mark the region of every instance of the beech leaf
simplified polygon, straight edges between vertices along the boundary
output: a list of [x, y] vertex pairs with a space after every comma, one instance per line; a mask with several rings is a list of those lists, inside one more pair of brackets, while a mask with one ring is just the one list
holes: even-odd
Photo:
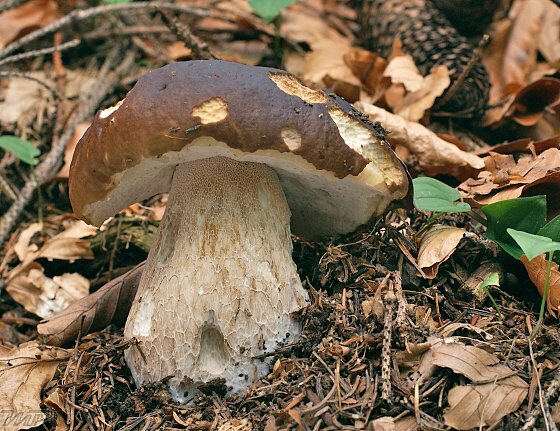
[[0, 431], [12, 431], [18, 429], [27, 429], [41, 425], [45, 419], [45, 415], [41, 411], [41, 389], [52, 379], [60, 361], [69, 357], [68, 353], [62, 349], [49, 347], [40, 347], [36, 341], [31, 341], [9, 351], [0, 352], [0, 403], [0, 410], [2, 414], [0, 424]]
[[94, 293], [75, 302], [66, 309], [39, 324], [37, 329], [40, 334], [48, 336], [47, 343], [54, 346], [60, 346], [75, 341], [79, 335], [83, 335], [103, 329], [112, 323], [120, 326], [124, 325], [137, 290], [145, 262], [142, 262], [130, 271], [106, 284]]

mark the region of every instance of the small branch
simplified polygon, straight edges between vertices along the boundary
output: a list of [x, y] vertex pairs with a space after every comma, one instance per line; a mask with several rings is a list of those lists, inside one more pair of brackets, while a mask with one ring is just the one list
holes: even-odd
[[[65, 149], [74, 132], [75, 127], [93, 114], [97, 109], [99, 104], [104, 100], [106, 96], [112, 92], [119, 83], [121, 78], [128, 72], [133, 63], [135, 50], [131, 50], [124, 59], [118, 69], [104, 76], [100, 76], [98, 79], [99, 84], [88, 97], [86, 103], [78, 110], [71, 123], [62, 134], [56, 143], [51, 149], [45, 158], [37, 167], [35, 171], [37, 182], [40, 186], [49, 180], [56, 171], [62, 160]], [[20, 191], [20, 195], [0, 220], [0, 246], [2, 246], [11, 232], [18, 218], [27, 204], [31, 199], [36, 188], [35, 179], [29, 179]]]
[[7, 57], [1, 60], [0, 61], [0, 66], [4, 65], [4, 64], [16, 62], [27, 58], [38, 57], [38, 56], [58, 52], [78, 46], [82, 42], [78, 39], [74, 39], [70, 41], [53, 47], [30, 51], [15, 55]]
[[167, 9], [187, 13], [198, 16], [218, 15], [202, 8], [198, 8], [182, 4], [154, 1], [146, 1], [144, 2], [137, 2], [114, 4], [104, 5], [92, 8], [75, 10], [69, 13], [62, 18], [27, 35], [8, 45], [0, 51], [0, 59], [5, 57], [29, 43], [52, 32], [54, 32], [64, 27], [99, 15], [110, 14], [116, 12], [123, 12], [146, 9], [146, 10]]
[[196, 59], [201, 59], [205, 60], [212, 59], [216, 59], [216, 57], [210, 50], [207, 44], [194, 35], [188, 27], [183, 24], [175, 17], [173, 17], [163, 9], [157, 8], [158, 12], [162, 15], [163, 21], [178, 38], [180, 40], [184, 42], [187, 47], [191, 49]]

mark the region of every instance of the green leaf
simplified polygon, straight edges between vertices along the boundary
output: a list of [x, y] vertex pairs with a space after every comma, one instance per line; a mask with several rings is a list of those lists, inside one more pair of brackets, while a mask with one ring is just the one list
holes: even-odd
[[499, 275], [498, 273], [492, 273], [485, 279], [479, 288], [479, 289], [483, 289], [487, 287], [488, 286], [500, 286], [500, 282]]
[[555, 241], [560, 241], [560, 215], [553, 219], [537, 232], [537, 235], [547, 237]]
[[265, 20], [269, 22], [273, 21], [276, 16], [285, 8], [299, 0], [249, 0], [249, 4], [254, 11]]
[[536, 196], [532, 197], [511, 199], [498, 202], [484, 206], [482, 210], [487, 217], [487, 226], [486, 237], [491, 240], [496, 242], [509, 254], [518, 259], [524, 254], [522, 250], [515, 240], [508, 234], [507, 229], [509, 228], [534, 234], [538, 233], [540, 229], [544, 227], [546, 222], [546, 196]]
[[556, 242], [547, 237], [532, 234], [514, 229], [508, 228], [507, 231], [514, 239], [521, 248], [529, 261], [540, 255], [548, 252], [560, 250], [560, 242]]
[[461, 198], [460, 192], [453, 188], [433, 178], [425, 177], [413, 178], [414, 199], [414, 203], [417, 209], [424, 211], [441, 212], [469, 212], [471, 208], [469, 204], [460, 202], [454, 203]]
[[28, 164], [32, 165], [36, 165], [39, 161], [37, 157], [40, 155], [40, 150], [33, 146], [30, 142], [21, 139], [15, 136], [8, 135], [0, 136], [0, 147], [15, 154], [19, 159]]

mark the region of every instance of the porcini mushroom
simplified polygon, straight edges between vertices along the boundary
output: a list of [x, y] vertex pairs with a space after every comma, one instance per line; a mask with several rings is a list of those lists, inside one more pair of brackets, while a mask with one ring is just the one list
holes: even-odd
[[405, 170], [377, 130], [345, 101], [324, 91], [309, 89], [288, 72], [221, 61], [193, 61], [169, 65], [144, 75], [121, 103], [99, 112], [76, 148], [70, 171], [70, 198], [76, 215], [96, 226], [128, 205], [166, 191], [170, 193], [165, 214], [153, 244], [124, 332], [139, 341], [126, 352], [126, 359], [137, 384], [173, 376], [169, 381], [172, 394], [178, 399], [199, 384], [220, 377], [235, 391], [267, 372], [267, 364], [253, 357], [298, 338], [302, 327], [292, 315], [306, 305], [308, 298], [291, 257], [291, 232], [308, 240], [350, 232], [384, 212], [390, 202], [406, 196], [409, 185]]

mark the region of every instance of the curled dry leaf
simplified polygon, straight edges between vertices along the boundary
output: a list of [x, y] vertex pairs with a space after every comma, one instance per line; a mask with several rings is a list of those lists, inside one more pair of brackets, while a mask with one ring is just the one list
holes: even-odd
[[560, 80], [553, 78], [543, 78], [532, 83], [521, 89], [516, 95], [506, 114], [519, 124], [525, 126], [534, 126], [543, 115], [546, 108], [556, 105], [560, 102]]
[[[546, 255], [542, 254], [529, 261], [525, 255], [521, 256], [521, 260], [527, 270], [530, 279], [535, 285], [541, 296], [543, 295], [547, 272], [548, 270], [548, 263]], [[559, 265], [554, 262], [552, 262], [547, 295], [547, 303], [548, 311], [557, 318], [559, 317], [560, 303], [560, 276]]]
[[14, 431], [14, 429], [27, 429], [41, 425], [46, 417], [41, 411], [41, 390], [52, 378], [60, 361], [65, 359], [70, 355], [65, 350], [58, 348], [40, 347], [36, 341], [31, 341], [9, 351], [0, 351], [0, 402], [0, 411], [2, 415], [0, 423], [0, 431]]
[[345, 64], [349, 67], [352, 72], [360, 81], [365, 88], [372, 96], [372, 102], [377, 101], [388, 87], [391, 81], [382, 78], [388, 62], [376, 54], [366, 50], [357, 48], [353, 48], [343, 56]]
[[523, 126], [532, 126], [536, 125], [546, 112], [560, 102], [560, 80], [553, 78], [543, 78], [524, 86], [520, 86], [516, 84], [512, 84], [505, 89], [509, 93], [509, 102], [488, 111], [482, 123], [483, 126], [489, 126], [502, 120], [511, 119], [519, 124]]
[[37, 329], [40, 334], [48, 336], [47, 343], [56, 346], [60, 346], [75, 341], [79, 335], [83, 335], [100, 330], [112, 323], [122, 326], [126, 320], [139, 283], [144, 264], [143, 262], [125, 274], [106, 284], [94, 293], [75, 302], [63, 311], [38, 325]]
[[461, 240], [466, 235], [466, 230], [451, 226], [436, 224], [426, 231], [422, 237], [420, 243], [418, 257], [418, 264], [422, 269], [427, 279], [432, 279], [436, 277], [440, 265], [448, 259], [455, 250]]
[[425, 127], [417, 123], [407, 121], [401, 117], [390, 113], [383, 109], [367, 103], [359, 102], [359, 109], [369, 115], [371, 121], [380, 122], [382, 126], [391, 131], [386, 140], [393, 146], [401, 144], [418, 157], [420, 165], [424, 168], [427, 175], [432, 176], [439, 174], [445, 174], [452, 175], [461, 180], [472, 177], [474, 173], [484, 168], [484, 161], [477, 156], [461, 150], [454, 145], [441, 139], [434, 133]]
[[409, 92], [415, 92], [421, 89], [424, 82], [424, 78], [418, 70], [411, 56], [409, 55], [402, 55], [391, 58], [383, 74], [384, 77], [388, 77], [393, 84], [403, 84], [404, 88]]
[[77, 273], [68, 273], [50, 278], [45, 276], [42, 267], [35, 262], [27, 266], [26, 270], [20, 273], [9, 281], [6, 287], [7, 291], [13, 299], [19, 303], [28, 311], [34, 313], [43, 318], [49, 317], [61, 311], [77, 300], [87, 295], [89, 291], [89, 280]]
[[[484, 158], [485, 169], [478, 174], [478, 178], [470, 178], [465, 181], [457, 188], [468, 202], [480, 206], [507, 199], [511, 199], [523, 196], [533, 196], [537, 194], [543, 194], [551, 197], [549, 216], [554, 214], [559, 205], [555, 196], [560, 187], [560, 175], [557, 170], [560, 165], [560, 148], [550, 148], [535, 156], [531, 153], [519, 155], [515, 154], [501, 154], [490, 152], [488, 156]], [[558, 141], [550, 139], [551, 145]]]
[[[393, 85], [401, 85], [405, 91], [402, 96], [402, 101], [394, 107], [394, 112], [409, 121], [419, 121], [424, 115], [426, 111], [432, 107], [436, 98], [441, 96], [450, 83], [449, 72], [445, 66], [436, 67], [429, 75], [423, 77], [418, 70], [411, 56], [407, 55], [400, 55], [392, 58], [389, 62], [383, 74], [384, 78], [389, 78]], [[386, 98], [391, 93], [391, 89], [389, 89]], [[392, 106], [393, 102], [388, 104]]]
[[35, 234], [39, 233], [43, 228], [42, 223], [32, 223], [20, 233], [18, 239], [14, 245], [13, 249], [17, 256], [20, 261], [24, 261], [27, 255], [31, 253], [35, 253], [38, 249], [37, 245], [31, 244], [31, 240]]
[[23, 258], [20, 264], [11, 270], [7, 276], [8, 282], [22, 272], [27, 270], [28, 266], [39, 258], [68, 260], [72, 261], [80, 258], [93, 259], [93, 253], [91, 249], [89, 241], [80, 239], [93, 235], [97, 232], [97, 228], [89, 225], [80, 220], [75, 220], [71, 226], [62, 232], [46, 240], [42, 247], [38, 251], [36, 246], [29, 245], [32, 235], [37, 230], [37, 226], [31, 226], [22, 232], [24, 238], [21, 243], [19, 249]]
[[416, 91], [410, 93], [405, 96], [403, 103], [395, 112], [404, 118], [409, 121], [419, 121], [424, 115], [427, 110], [431, 109], [437, 97], [441, 96], [450, 83], [449, 73], [446, 66], [440, 65], [432, 70], [430, 74], [423, 78], [421, 87]]
[[482, 349], [472, 346], [467, 346], [461, 343], [453, 342], [440, 345], [434, 349], [432, 361], [434, 365], [451, 369], [455, 372], [464, 375], [475, 384], [456, 386], [449, 391], [448, 400], [451, 408], [444, 414], [445, 424], [460, 430], [467, 430], [477, 427], [496, 424], [500, 419], [518, 408], [526, 397], [528, 390], [528, 385], [509, 368], [499, 363], [499, 359], [494, 355]]

